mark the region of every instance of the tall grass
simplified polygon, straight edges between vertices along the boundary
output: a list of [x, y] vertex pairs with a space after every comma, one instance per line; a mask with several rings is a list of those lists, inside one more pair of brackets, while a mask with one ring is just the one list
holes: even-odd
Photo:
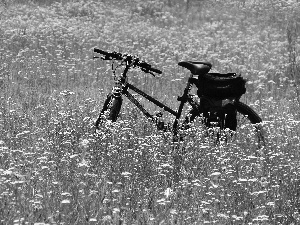
[[[292, 82], [286, 76], [286, 58], [284, 37], [273, 26], [259, 33], [260, 26], [254, 22], [245, 27], [241, 26], [238, 13], [236, 19], [217, 13], [218, 8], [207, 8], [207, 12], [202, 14], [202, 27], [192, 22], [193, 13], [187, 16], [186, 21], [178, 18], [171, 11], [166, 15], [161, 14], [153, 20], [128, 6], [124, 7], [96, 1], [56, 2], [52, 4], [32, 3], [24, 4], [16, 2], [2, 7], [0, 30], [0, 82], [1, 88], [0, 145], [0, 224], [222, 224], [299, 224], [299, 107], [296, 100]], [[115, 124], [107, 123], [96, 133], [93, 124], [113, 83], [109, 64], [92, 60], [94, 46], [107, 50], [118, 50], [135, 54], [165, 72], [160, 78], [146, 76], [135, 70], [131, 71], [130, 81], [176, 109], [176, 97], [182, 93], [186, 72], [176, 65], [179, 60], [208, 60], [213, 62], [215, 69], [224, 72], [240, 72], [249, 80], [248, 92], [242, 100], [258, 111], [264, 121], [266, 144], [263, 148], [257, 148], [253, 141], [253, 133], [248, 126], [238, 133], [235, 141], [216, 144], [214, 139], [208, 137], [203, 127], [193, 127], [185, 133], [185, 138], [180, 146], [174, 146], [170, 133], [161, 133], [125, 100], [120, 120]], [[178, 182], [174, 182], [174, 149], [185, 152]], [[147, 103], [143, 102], [151, 110], [160, 110]], [[203, 20], [209, 16], [215, 16], [213, 21]], [[167, 114], [163, 116], [168, 120], [172, 119]]]

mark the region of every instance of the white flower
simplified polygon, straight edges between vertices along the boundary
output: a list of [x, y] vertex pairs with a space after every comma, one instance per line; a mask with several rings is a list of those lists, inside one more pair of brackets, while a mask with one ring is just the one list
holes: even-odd
[[164, 193], [164, 194], [167, 198], [171, 195], [173, 194], [173, 190], [171, 188], [167, 188]]
[[61, 204], [70, 204], [70, 200], [67, 199], [63, 199], [65, 200], [62, 200]]
[[89, 144], [90, 141], [87, 139], [83, 139], [80, 144], [83, 148], [87, 148]]

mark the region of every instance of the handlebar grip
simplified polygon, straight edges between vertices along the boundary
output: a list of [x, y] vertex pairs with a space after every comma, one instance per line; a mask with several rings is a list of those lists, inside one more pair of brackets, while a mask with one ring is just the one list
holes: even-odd
[[160, 74], [163, 72], [159, 70], [151, 67], [151, 65], [143, 61], [144, 62], [140, 62], [139, 66], [145, 69], [145, 70], [154, 72]]
[[109, 53], [105, 51], [95, 48], [94, 47], [94, 52], [99, 53], [103, 55], [109, 55]]
[[95, 48], [94, 47], [94, 52], [99, 53], [105, 56], [106, 57], [101, 59], [110, 60], [114, 59], [118, 60], [122, 60], [123, 59], [123, 55], [121, 53], [115, 52], [108, 52]]
[[149, 70], [156, 73], [161, 74], [162, 74], [162, 71], [158, 69], [152, 68], [150, 66]]

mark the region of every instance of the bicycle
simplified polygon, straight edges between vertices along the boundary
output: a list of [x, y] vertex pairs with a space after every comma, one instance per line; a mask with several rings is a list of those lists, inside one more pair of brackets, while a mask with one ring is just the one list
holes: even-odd
[[[262, 120], [256, 112], [244, 103], [240, 102], [240, 98], [246, 92], [245, 81], [241, 76], [234, 73], [228, 73], [224, 74], [218, 73], [208, 73], [212, 67], [212, 63], [199, 61], [195, 62], [189, 61], [182, 61], [177, 64], [187, 69], [191, 72], [187, 80], [187, 83], [182, 95], [177, 98], [180, 103], [177, 112], [128, 82], [127, 74], [130, 68], [139, 67], [144, 73], [149, 73], [153, 75], [162, 73], [163, 72], [151, 66], [151, 65], [135, 56], [118, 52], [108, 52], [95, 48], [94, 52], [101, 54], [101, 57], [95, 56], [93, 58], [100, 58], [104, 60], [121, 60], [120, 66], [125, 66], [123, 72], [120, 76], [116, 76], [116, 68], [112, 71], [115, 75], [115, 82], [112, 91], [108, 94], [103, 107], [95, 124], [97, 130], [105, 119], [114, 122], [118, 119], [124, 95], [151, 121], [155, 124], [158, 130], [164, 131], [168, 131], [173, 133], [174, 150], [175, 154], [173, 155], [174, 165], [173, 171], [174, 179], [178, 181], [180, 169], [183, 161], [184, 147], [179, 147], [184, 137], [178, 132], [181, 130], [186, 130], [190, 128], [192, 123], [199, 120], [195, 119], [200, 117], [200, 123], [214, 133], [215, 127], [217, 131], [216, 139], [219, 140], [222, 135], [220, 132], [225, 130], [234, 131], [228, 136], [232, 137], [238, 127], [242, 127], [246, 124], [250, 124], [253, 129], [256, 140], [255, 146], [259, 149], [265, 145], [265, 141], [262, 126]], [[176, 117], [172, 125], [161, 120], [162, 113], [154, 114], [150, 114], [136, 98], [128, 91], [129, 89], [140, 95], [167, 112]], [[184, 106], [187, 102], [192, 108], [186, 115], [182, 124], [179, 123]], [[192, 86], [196, 86], [199, 102], [195, 100], [195, 95], [190, 94]], [[227, 141], [227, 137], [225, 137], [225, 142]]]
[[[98, 129], [106, 114], [105, 119], [115, 122], [119, 116], [124, 95], [148, 118], [157, 125], [158, 130], [171, 131], [176, 138], [179, 129], [188, 129], [190, 124], [198, 117], [201, 117], [204, 125], [208, 128], [217, 127], [221, 130], [228, 129], [234, 131], [243, 123], [247, 121], [254, 125], [258, 142], [264, 142], [261, 124], [262, 120], [256, 112], [247, 105], [239, 101], [241, 97], [246, 91], [245, 85], [246, 81], [241, 76], [234, 73], [220, 74], [222, 73], [208, 73], [212, 67], [212, 63], [197, 61], [198, 62], [184, 61], [177, 63], [191, 72], [182, 95], [177, 100], [181, 102], [177, 111], [172, 109], [128, 82], [127, 74], [130, 68], [139, 67], [144, 73], [149, 73], [153, 75], [162, 73], [163, 72], [151, 66], [151, 65], [135, 56], [128, 54], [123, 54], [119, 52], [109, 52], [94, 48], [94, 52], [103, 55], [102, 57], [94, 56], [94, 58], [100, 58], [104, 60], [121, 60], [120, 66], [126, 66], [122, 74], [115, 79], [115, 84], [110, 94], [108, 94], [103, 107], [95, 124]], [[164, 121], [161, 121], [161, 113], [154, 115], [149, 113], [143, 106], [128, 90], [129, 89], [133, 91], [145, 98], [165, 111], [176, 117], [172, 126], [166, 125]], [[184, 106], [187, 102], [193, 108], [187, 115], [182, 125], [178, 125], [182, 114]], [[200, 103], [194, 100], [196, 96], [189, 94], [193, 84], [198, 88], [197, 94], [200, 99]], [[209, 79], [210, 85], [205, 84], [201, 86], [201, 82], [208, 75], [214, 77]], [[113, 71], [115, 75], [116, 67]]]

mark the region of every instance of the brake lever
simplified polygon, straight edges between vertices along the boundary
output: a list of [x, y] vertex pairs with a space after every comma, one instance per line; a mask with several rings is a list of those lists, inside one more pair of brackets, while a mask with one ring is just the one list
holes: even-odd
[[153, 73], [149, 71], [150, 74], [154, 77], [155, 77], [157, 76]]
[[147, 69], [143, 68], [141, 68], [142, 71], [146, 73], [150, 73], [153, 77], [157, 76], [151, 72]]

